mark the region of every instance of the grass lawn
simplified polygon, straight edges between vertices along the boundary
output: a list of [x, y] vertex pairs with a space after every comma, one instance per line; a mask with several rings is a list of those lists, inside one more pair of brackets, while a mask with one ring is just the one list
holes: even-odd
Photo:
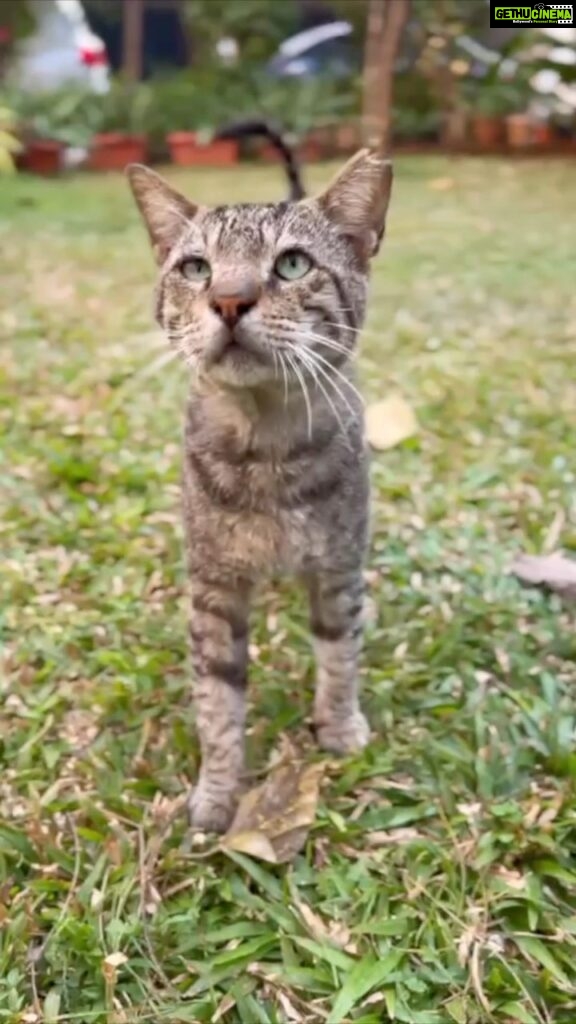
[[[18, 178], [2, 182], [0, 193], [0, 528], [1, 532], [0, 619], [5, 659], [0, 695], [0, 1022], [154, 1022], [432, 1024], [574, 1024], [576, 1016], [575, 630], [558, 599], [521, 589], [506, 570], [516, 552], [576, 547], [576, 236], [574, 222], [576, 164], [423, 159], [399, 160], [387, 242], [377, 265], [360, 370], [369, 399], [400, 389], [418, 411], [420, 438], [373, 459], [374, 535], [368, 577], [375, 616], [368, 631], [363, 671], [365, 704], [377, 738], [362, 757], [329, 766], [319, 811], [305, 850], [290, 869], [270, 867], [244, 856], [208, 855], [198, 837], [188, 837], [181, 805], [198, 765], [186, 661], [186, 604], [178, 505], [180, 421], [186, 383], [181, 366], [157, 364], [162, 349], [151, 319], [153, 269], [147, 243], [122, 177], [75, 177], [65, 183]], [[261, 771], [280, 734], [306, 735], [312, 672], [303, 600], [289, 585], [262, 597], [254, 617], [250, 760]], [[283, 195], [278, 170], [171, 174], [177, 184], [207, 202]]]

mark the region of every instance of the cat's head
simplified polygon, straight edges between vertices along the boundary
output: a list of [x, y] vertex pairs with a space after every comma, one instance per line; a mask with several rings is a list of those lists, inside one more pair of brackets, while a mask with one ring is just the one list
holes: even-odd
[[160, 271], [157, 317], [169, 338], [188, 364], [228, 387], [253, 387], [297, 381], [299, 375], [321, 377], [346, 360], [354, 349], [365, 310], [369, 261], [378, 249], [383, 234], [392, 180], [391, 163], [366, 149], [350, 160], [329, 187], [316, 198], [272, 204], [245, 204], [206, 208], [186, 199], [150, 169], [136, 165], [128, 169], [130, 185], [148, 230]]

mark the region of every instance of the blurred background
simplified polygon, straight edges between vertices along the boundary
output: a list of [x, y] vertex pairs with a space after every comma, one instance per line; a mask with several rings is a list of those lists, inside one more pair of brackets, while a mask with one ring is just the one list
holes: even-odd
[[[122, 166], [130, 160], [171, 160], [176, 163], [230, 163], [242, 158], [272, 159], [273, 153], [262, 141], [240, 147], [231, 140], [214, 143], [213, 134], [230, 119], [262, 114], [284, 129], [307, 162], [353, 151], [373, 131], [381, 135], [389, 120], [394, 144], [424, 151], [441, 147], [478, 150], [574, 148], [576, 99], [576, 28], [537, 29], [489, 28], [489, 0], [394, 0], [400, 28], [386, 27], [383, 0], [2, 0], [0, 11], [0, 71], [3, 129], [0, 162], [6, 170], [14, 163], [44, 174], [82, 161], [97, 169]], [[382, 79], [387, 62], [395, 72], [393, 107]]]

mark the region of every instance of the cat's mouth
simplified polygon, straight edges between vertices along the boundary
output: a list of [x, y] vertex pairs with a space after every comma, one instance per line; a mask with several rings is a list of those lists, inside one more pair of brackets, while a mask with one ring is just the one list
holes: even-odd
[[249, 362], [253, 363], [255, 361], [259, 363], [263, 362], [263, 355], [259, 348], [246, 334], [241, 332], [239, 328], [227, 329], [226, 335], [220, 337], [211, 354], [211, 362], [217, 365], [229, 360], [235, 364], [244, 365]]

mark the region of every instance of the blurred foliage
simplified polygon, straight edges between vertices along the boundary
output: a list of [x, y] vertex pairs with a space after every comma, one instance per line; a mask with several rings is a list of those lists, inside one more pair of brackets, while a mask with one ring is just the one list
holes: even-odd
[[155, 136], [178, 130], [214, 130], [233, 118], [261, 116], [269, 119], [298, 139], [312, 128], [355, 117], [359, 110], [359, 84], [351, 80], [315, 79], [310, 80], [298, 79], [276, 80], [269, 77], [258, 63], [242, 63], [231, 67], [200, 67], [176, 74], [161, 76], [150, 83], [152, 94], [151, 114], [152, 132]]
[[118, 80], [113, 82], [110, 90], [104, 97], [98, 97], [96, 120], [98, 132], [115, 132], [131, 134], [148, 134], [153, 120], [153, 93], [149, 83], [143, 83], [133, 84]]
[[34, 20], [26, 3], [21, 0], [2, 0], [0, 7], [0, 80], [3, 76], [5, 69], [12, 54], [14, 47], [18, 40], [26, 36], [34, 28]]
[[433, 138], [438, 134], [441, 118], [439, 107], [425, 77], [416, 70], [396, 77], [394, 92], [392, 121], [394, 136], [397, 140], [425, 138]]
[[34, 28], [35, 21], [28, 5], [22, 0], [2, 0], [0, 8], [0, 26], [7, 31], [10, 38], [16, 40], [25, 36]]
[[150, 87], [145, 83], [133, 87], [117, 80], [105, 96], [96, 95], [80, 87], [70, 87], [38, 93], [12, 92], [6, 99], [6, 104], [13, 112], [20, 136], [24, 139], [51, 139], [73, 147], [88, 147], [94, 134], [101, 132], [121, 132], [131, 134], [148, 133], [153, 122], [153, 96]]
[[122, 0], [83, 0], [83, 5], [88, 17], [92, 14], [96, 14], [101, 17], [112, 23], [118, 23], [122, 18]]
[[23, 139], [50, 139], [71, 146], [87, 146], [93, 134], [98, 128], [101, 104], [101, 99], [81, 88], [68, 86], [59, 90], [29, 93], [13, 90], [8, 99], [18, 126], [18, 132]]
[[469, 78], [462, 83], [460, 93], [462, 104], [470, 113], [483, 115], [489, 117], [502, 117], [510, 114], [524, 111], [528, 105], [533, 95], [529, 80], [530, 73], [520, 68], [512, 79], [505, 79], [496, 73], [479, 82]]
[[236, 39], [242, 59], [264, 60], [274, 53], [282, 39], [296, 30], [298, 10], [293, 2], [287, 3], [276, 0], [217, 0], [182, 0], [182, 14], [192, 34], [195, 63], [204, 64], [214, 60], [217, 42], [225, 36]]

